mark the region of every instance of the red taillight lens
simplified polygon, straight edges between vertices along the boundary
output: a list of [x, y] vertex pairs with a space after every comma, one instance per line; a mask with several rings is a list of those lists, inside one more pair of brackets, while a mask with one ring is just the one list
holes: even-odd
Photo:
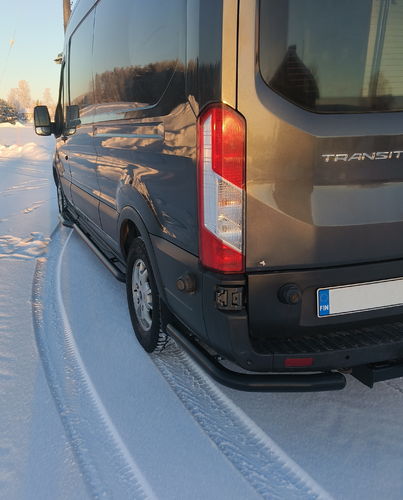
[[226, 273], [239, 273], [244, 271], [244, 251], [243, 247], [244, 233], [245, 144], [246, 140], [246, 129], [244, 117], [231, 108], [222, 104], [217, 104], [209, 107], [200, 115], [198, 122], [198, 172], [200, 239], [200, 258], [203, 265], [212, 269]]

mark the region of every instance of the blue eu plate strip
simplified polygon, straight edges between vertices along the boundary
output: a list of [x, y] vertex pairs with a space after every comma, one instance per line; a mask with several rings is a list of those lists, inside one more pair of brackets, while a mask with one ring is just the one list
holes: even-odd
[[330, 303], [329, 290], [324, 289], [326, 290], [319, 290], [318, 293], [318, 314], [321, 318], [321, 316], [326, 316], [330, 314]]

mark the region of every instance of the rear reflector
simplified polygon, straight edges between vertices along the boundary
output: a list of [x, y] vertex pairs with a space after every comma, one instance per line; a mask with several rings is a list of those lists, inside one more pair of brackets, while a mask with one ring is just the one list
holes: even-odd
[[314, 358], [286, 358], [284, 362], [284, 366], [289, 368], [294, 367], [308, 367], [313, 365]]
[[244, 208], [245, 166], [245, 120], [241, 115], [231, 108], [222, 104], [214, 104], [203, 111], [198, 121], [198, 180], [199, 202], [199, 226], [200, 260], [204, 266], [223, 273], [239, 273], [244, 271]]

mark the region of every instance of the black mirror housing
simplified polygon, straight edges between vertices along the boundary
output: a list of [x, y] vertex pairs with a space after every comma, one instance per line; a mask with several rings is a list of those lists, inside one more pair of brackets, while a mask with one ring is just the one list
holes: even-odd
[[44, 136], [50, 136], [52, 132], [52, 124], [50, 118], [49, 112], [47, 106], [36, 106], [34, 109], [34, 119], [35, 131], [37, 135]]

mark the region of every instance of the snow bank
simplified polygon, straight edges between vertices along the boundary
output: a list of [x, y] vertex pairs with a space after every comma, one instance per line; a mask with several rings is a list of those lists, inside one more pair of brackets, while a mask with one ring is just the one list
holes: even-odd
[[0, 159], [6, 158], [9, 159], [21, 158], [26, 159], [38, 161], [45, 161], [49, 159], [49, 150], [43, 146], [37, 144], [33, 142], [29, 142], [21, 146], [14, 144], [9, 146], [0, 144]]
[[6, 159], [24, 159], [44, 161], [48, 162], [55, 149], [55, 139], [53, 136], [45, 137], [40, 137], [35, 134], [33, 125], [29, 123], [24, 124], [18, 122], [15, 126], [9, 123], [0, 123], [0, 162]]
[[15, 122], [17, 123], [13, 124], [9, 122], [3, 122], [1, 123], [0, 124], [0, 128], [11, 128], [15, 127], [19, 128], [24, 127], [26, 126], [20, 122]]

